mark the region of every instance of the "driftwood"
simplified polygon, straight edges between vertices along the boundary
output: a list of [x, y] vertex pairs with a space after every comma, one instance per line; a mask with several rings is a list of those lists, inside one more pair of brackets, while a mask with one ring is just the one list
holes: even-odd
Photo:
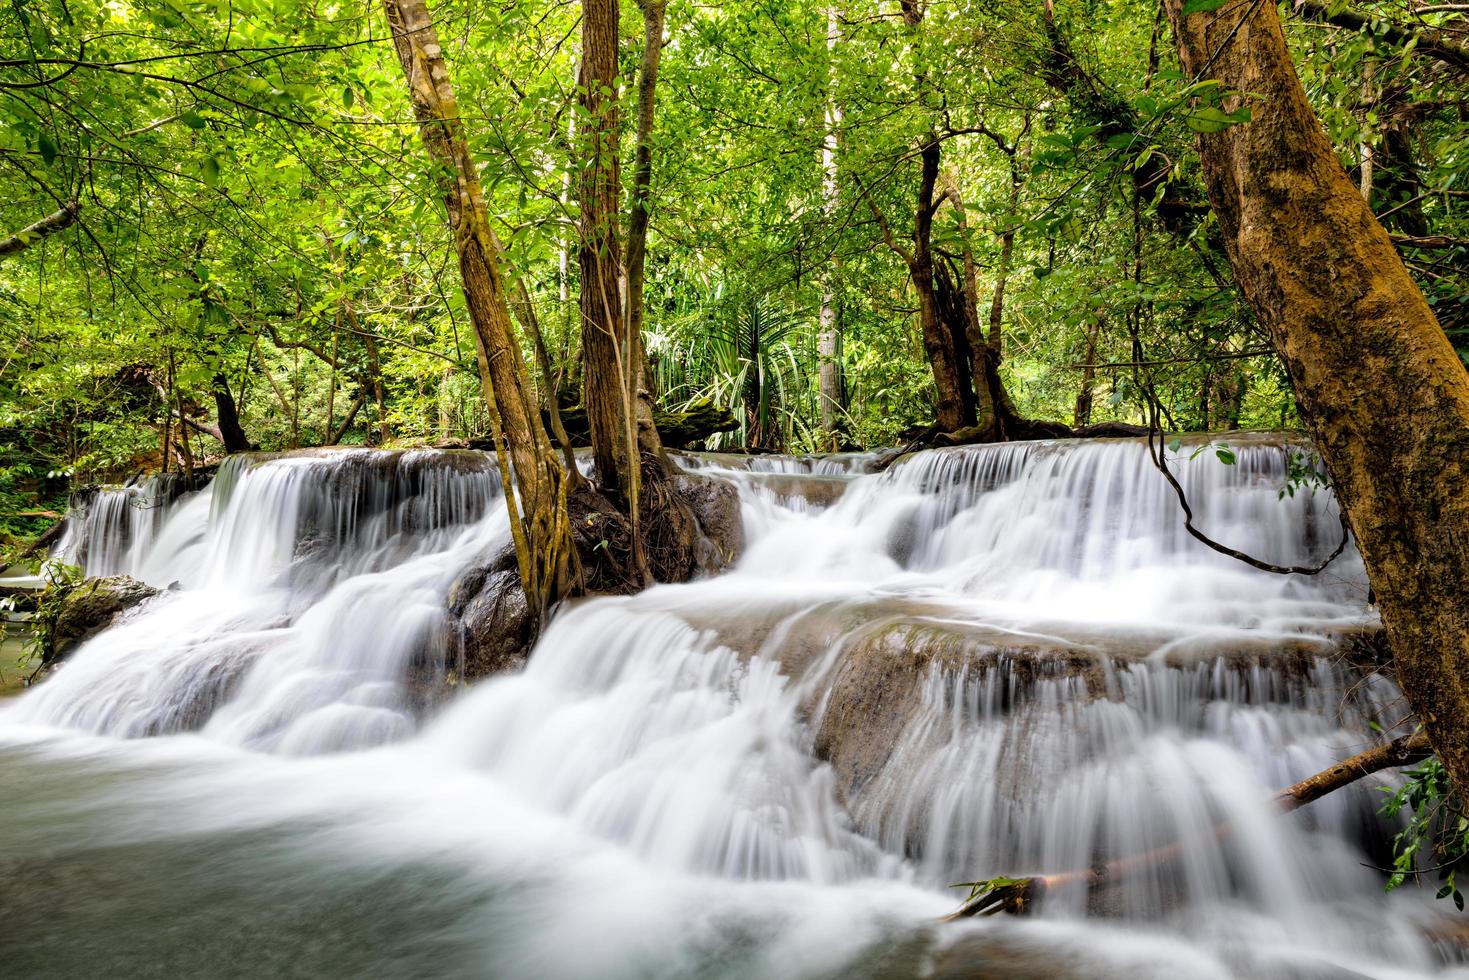
[[1278, 793], [1274, 799], [1284, 812], [1291, 812], [1360, 779], [1365, 776], [1385, 769], [1398, 767], [1421, 761], [1431, 755], [1432, 751], [1426, 735], [1420, 731], [1393, 740], [1353, 756]]
[[[972, 892], [960, 908], [943, 919], [948, 921], [1000, 913], [1023, 914], [1050, 889], [1078, 885], [1094, 888], [1171, 861], [1184, 853], [1185, 842], [1179, 841], [1141, 853], [1115, 858], [1095, 867], [1051, 874], [997, 878], [967, 883]], [[1418, 731], [1357, 754], [1278, 792], [1273, 799], [1283, 813], [1293, 812], [1372, 773], [1421, 761], [1432, 753], [1426, 735]], [[1233, 832], [1229, 824], [1219, 824], [1212, 831], [1221, 840]]]

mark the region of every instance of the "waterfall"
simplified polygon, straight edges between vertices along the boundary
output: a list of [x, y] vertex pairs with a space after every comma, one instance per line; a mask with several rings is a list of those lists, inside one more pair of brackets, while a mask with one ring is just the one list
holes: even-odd
[[[1433, 903], [1411, 890], [1384, 895], [1380, 873], [1395, 826], [1376, 813], [1387, 772], [1284, 818], [1272, 793], [1410, 724], [1399, 691], [1372, 666], [1379, 631], [1360, 557], [1352, 545], [1320, 575], [1269, 575], [1209, 549], [1185, 533], [1178, 502], [1136, 439], [952, 448], [887, 461], [868, 453], [809, 458], [679, 454], [680, 465], [739, 486], [749, 546], [733, 568], [714, 579], [571, 604], [550, 622], [524, 671], [479, 682], [438, 710], [416, 693], [424, 666], [452, 675], [448, 596], [454, 582], [509, 539], [493, 465], [483, 454], [347, 451], [233, 458], [206, 489], [172, 498], [144, 521], [128, 511], [143, 490], [93, 498], [67, 547], [90, 571], [126, 571], [169, 590], [81, 648], [53, 677], [0, 713], [0, 751], [36, 821], [28, 839], [53, 850], [80, 835], [89, 867], [141, 846], [169, 869], [166, 894], [117, 882], [204, 944], [187, 903], [214, 881], [176, 856], [202, 838], [228, 860], [234, 917], [332, 906], [369, 882], [391, 882], [391, 920], [335, 945], [325, 973], [460, 976], [1423, 976], [1451, 972], [1455, 953]], [[1341, 525], [1329, 490], [1286, 486], [1307, 447], [1287, 437], [1240, 434], [1222, 457], [1192, 440], [1171, 463], [1206, 534], [1271, 563], [1312, 564], [1336, 548]], [[1047, 893], [1031, 921], [938, 925], [962, 896], [948, 885], [1002, 875], [1079, 872], [1122, 858], [1143, 858], [1103, 887], [1065, 886]], [[138, 946], [139, 963], [186, 963], [165, 936]], [[76, 922], [100, 929], [114, 922], [105, 907], [77, 899]], [[285, 942], [309, 959], [322, 945], [284, 926]], [[37, 888], [54, 901], [76, 896], [50, 879]], [[333, 916], [327, 935], [357, 935]]]
[[205, 490], [170, 498], [153, 484], [99, 492], [90, 499], [61, 553], [92, 575], [127, 573], [169, 591], [77, 653], [57, 675], [16, 706], [17, 717], [128, 737], [193, 730], [235, 744], [289, 753], [360, 748], [401, 737], [413, 728], [410, 667], [419, 662], [443, 671], [451, 655], [444, 597], [459, 574], [509, 541], [498, 474], [491, 458], [477, 453], [356, 451], [231, 457]]

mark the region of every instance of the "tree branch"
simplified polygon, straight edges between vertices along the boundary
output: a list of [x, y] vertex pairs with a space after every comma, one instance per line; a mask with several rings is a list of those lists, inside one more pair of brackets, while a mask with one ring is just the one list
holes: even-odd
[[1469, 48], [1447, 38], [1442, 32], [1426, 26], [1409, 26], [1348, 9], [1333, 12], [1333, 5], [1312, 0], [1298, 0], [1294, 9], [1300, 17], [1346, 30], [1376, 34], [1396, 45], [1405, 47], [1416, 39], [1416, 51], [1462, 71], [1469, 71]]
[[69, 201], [59, 209], [10, 236], [0, 241], [0, 257], [11, 255], [24, 250], [43, 238], [61, 231], [74, 223], [81, 207], [77, 201]]

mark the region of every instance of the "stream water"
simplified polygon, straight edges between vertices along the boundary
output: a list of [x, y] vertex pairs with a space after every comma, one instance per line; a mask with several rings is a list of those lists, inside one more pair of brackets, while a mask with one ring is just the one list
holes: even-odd
[[[682, 464], [738, 484], [748, 544], [736, 567], [715, 579], [575, 604], [554, 619], [525, 668], [434, 700], [423, 692], [458, 676], [448, 595], [456, 579], [509, 538], [492, 459], [476, 453], [343, 451], [232, 458], [205, 490], [186, 494], [156, 481], [79, 501], [61, 556], [95, 574], [127, 572], [166, 590], [86, 645], [41, 685], [0, 706], [0, 972], [15, 977], [461, 977], [734, 978], [1466, 976], [1456, 919], [1415, 887], [1384, 894], [1379, 871], [1395, 828], [1377, 814], [1385, 774], [1282, 818], [1271, 793], [1401, 729], [1408, 719], [1400, 694], [1367, 663], [1375, 621], [1353, 547], [1319, 576], [1270, 576], [1203, 548], [1185, 533], [1177, 503], [1138, 442], [1096, 440], [929, 451], [872, 474], [870, 457], [682, 456]], [[1341, 532], [1327, 491], [1281, 492], [1295, 444], [1279, 436], [1232, 437], [1233, 466], [1207, 452], [1173, 463], [1208, 534], [1273, 562], [1312, 562], [1331, 552]], [[1165, 850], [1100, 888], [1055, 887], [1028, 917], [940, 923], [965, 895], [950, 884], [1003, 875], [1068, 872]]]

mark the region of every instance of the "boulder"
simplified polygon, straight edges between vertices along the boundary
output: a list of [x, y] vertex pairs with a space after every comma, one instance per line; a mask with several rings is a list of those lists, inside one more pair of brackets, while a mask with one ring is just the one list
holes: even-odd
[[48, 667], [70, 655], [81, 644], [111, 626], [122, 614], [158, 594], [160, 590], [125, 575], [88, 579], [43, 598], [39, 618], [43, 635], [43, 666]]
[[734, 563], [743, 550], [745, 543], [743, 520], [738, 489], [727, 480], [698, 474], [680, 473], [671, 478], [675, 493], [692, 511], [702, 536], [700, 560], [703, 572], [713, 574]]
[[465, 681], [517, 669], [523, 665], [536, 636], [536, 618], [529, 608], [520, 580], [513, 548], [508, 547], [461, 575], [451, 588], [448, 601], [452, 622], [447, 664], [414, 664], [415, 687], [436, 679], [429, 676], [447, 671], [451, 682]]

